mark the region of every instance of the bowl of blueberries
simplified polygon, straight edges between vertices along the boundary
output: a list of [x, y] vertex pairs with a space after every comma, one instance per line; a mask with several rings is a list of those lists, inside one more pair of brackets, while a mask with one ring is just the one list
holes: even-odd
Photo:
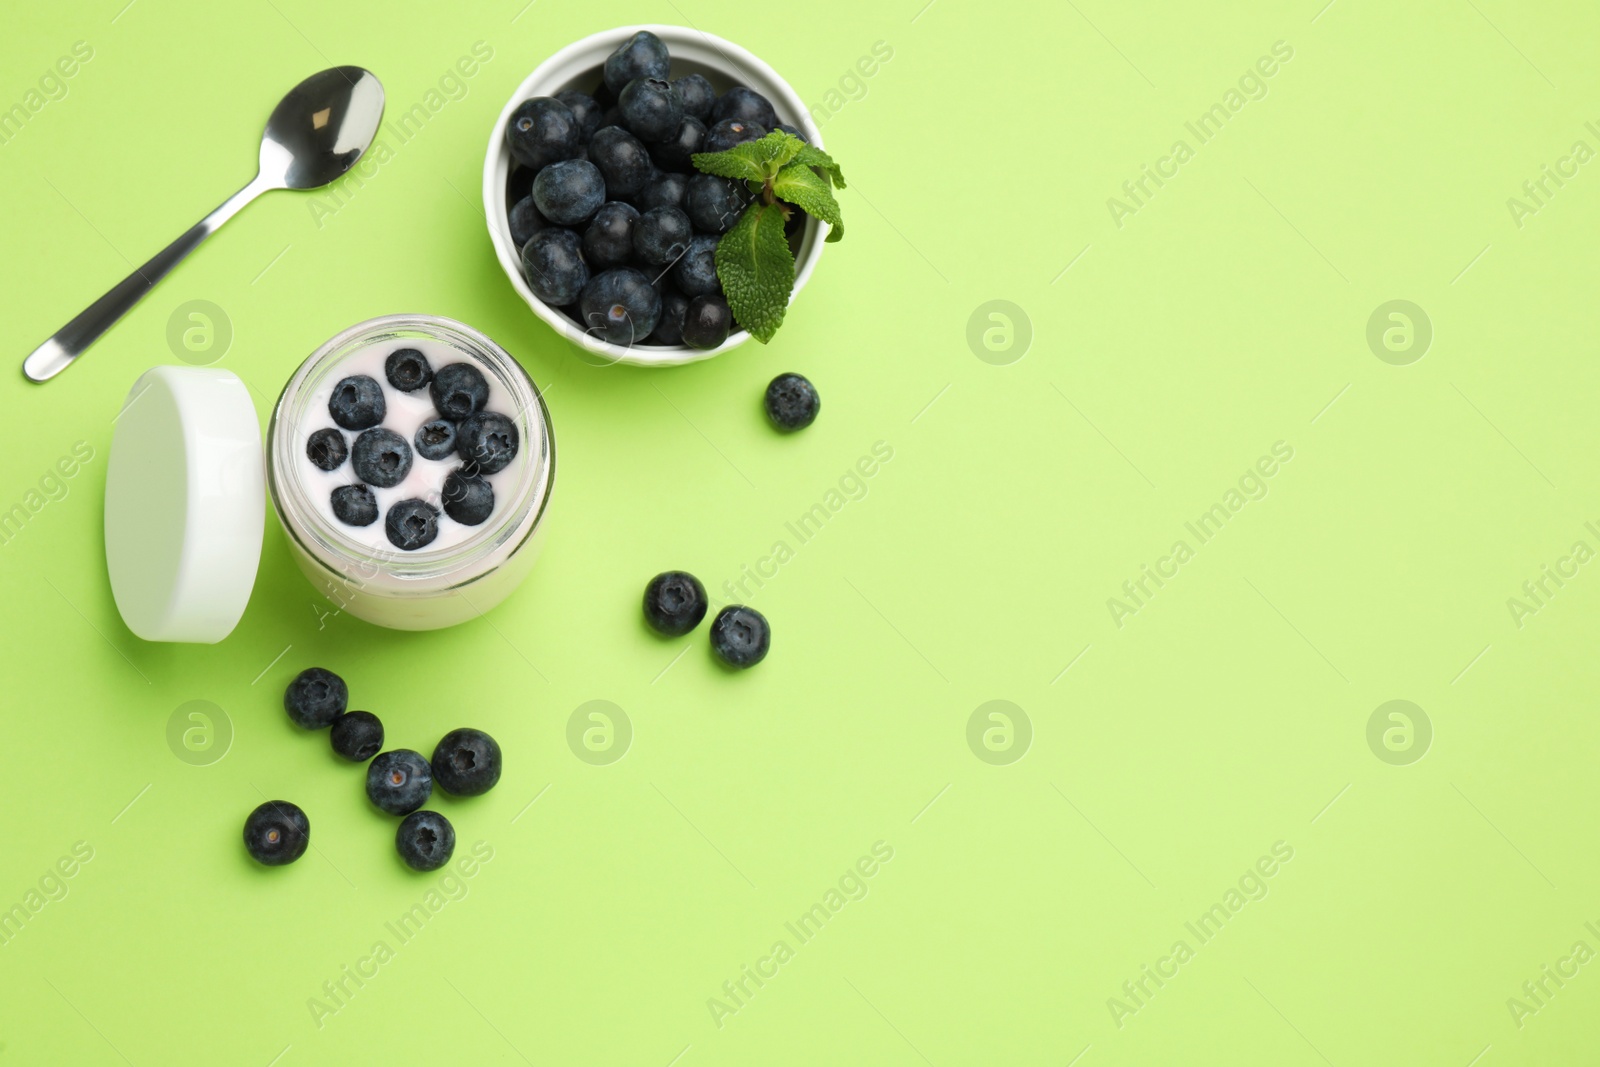
[[[699, 172], [691, 159], [695, 153], [722, 151], [779, 129], [820, 148], [822, 139], [798, 95], [769, 65], [733, 43], [689, 28], [657, 25], [609, 30], [581, 39], [548, 58], [523, 81], [500, 115], [489, 141], [483, 191], [488, 230], [499, 261], [513, 287], [536, 314], [563, 336], [602, 360], [648, 366], [678, 365], [714, 356], [744, 343], [750, 336], [733, 317], [716, 272], [715, 245], [753, 199], [746, 183]], [[827, 232], [826, 225], [797, 210], [785, 230], [795, 261], [795, 294], [813, 271]]]

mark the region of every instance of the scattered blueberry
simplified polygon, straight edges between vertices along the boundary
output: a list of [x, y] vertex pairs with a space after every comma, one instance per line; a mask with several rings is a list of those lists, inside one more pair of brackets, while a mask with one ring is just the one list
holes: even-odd
[[630, 199], [641, 190], [650, 177], [651, 163], [649, 153], [641, 142], [624, 128], [608, 124], [597, 131], [590, 143], [590, 161], [600, 169], [605, 181], [607, 199]]
[[674, 288], [668, 286], [661, 296], [661, 313], [655, 329], [650, 336], [651, 340], [664, 345], [676, 346], [682, 344], [682, 330], [690, 299]]
[[774, 378], [767, 387], [764, 398], [765, 410], [772, 422], [781, 429], [793, 431], [804, 428], [814, 422], [820, 410], [820, 398], [813, 384], [803, 376], [793, 373], [785, 373]]
[[347, 445], [341, 433], [336, 429], [330, 427], [316, 431], [309, 436], [306, 446], [306, 455], [315, 467], [324, 471], [333, 471], [343, 464], [348, 455]]
[[399, 434], [382, 427], [373, 427], [358, 435], [352, 448], [352, 466], [356, 476], [368, 484], [382, 488], [390, 488], [399, 484], [410, 471], [412, 464], [411, 446]]
[[688, 183], [684, 208], [697, 232], [720, 235], [732, 227], [752, 198], [744, 183], [704, 173], [691, 176]]
[[489, 396], [488, 382], [476, 367], [467, 363], [453, 363], [440, 368], [436, 373], [430, 387], [430, 394], [436, 408], [442, 417], [458, 422], [484, 406]]
[[330, 415], [339, 426], [349, 430], [363, 430], [380, 424], [386, 413], [386, 405], [381, 385], [374, 379], [365, 375], [355, 375], [344, 378], [336, 384], [328, 403]]
[[603, 270], [609, 267], [624, 265], [632, 256], [633, 229], [641, 214], [636, 208], [622, 201], [611, 201], [602, 205], [586, 229], [582, 239], [582, 253], [590, 269]]
[[572, 112], [580, 128], [579, 141], [585, 144], [599, 127], [603, 109], [593, 97], [578, 90], [568, 89], [556, 94], [556, 99], [565, 104]]
[[431, 763], [438, 786], [452, 796], [478, 796], [490, 790], [500, 779], [502, 770], [501, 748], [491, 736], [479, 729], [459, 728], [447, 733], [436, 746]]
[[370, 487], [364, 484], [337, 486], [330, 494], [331, 510], [338, 521], [350, 526], [365, 527], [375, 522], [378, 516], [378, 507], [376, 499]]
[[693, 575], [684, 571], [668, 571], [657, 575], [648, 583], [645, 590], [643, 604], [646, 620], [656, 631], [669, 636], [679, 636], [693, 630], [705, 616], [708, 606], [708, 599], [702, 583]]
[[427, 384], [432, 378], [432, 369], [425, 356], [418, 350], [411, 348], [402, 348], [394, 351], [385, 360], [385, 374], [390, 385], [403, 392], [412, 392]]
[[539, 212], [532, 199], [530, 186], [530, 194], [515, 202], [510, 209], [508, 215], [508, 223], [513, 243], [520, 251], [533, 236], [548, 226], [549, 222]]
[[516, 455], [519, 445], [519, 433], [514, 421], [498, 412], [480, 411], [462, 421], [457, 432], [457, 451], [466, 463], [486, 475], [496, 473], [505, 468]]
[[675, 207], [657, 207], [644, 212], [634, 229], [633, 240], [635, 254], [644, 263], [654, 266], [662, 266], [671, 263], [684, 253], [693, 234], [692, 224], [684, 211]]
[[372, 803], [382, 810], [397, 815], [406, 815], [422, 807], [432, 794], [433, 778], [429, 764], [419, 753], [408, 749], [398, 749], [381, 753], [369, 764], [366, 782], [366, 791]]
[[554, 224], [565, 226], [574, 225], [590, 218], [606, 199], [606, 184], [599, 169], [588, 160], [570, 159], [549, 165], [540, 171], [534, 181], [532, 196], [538, 211]]
[[635, 33], [605, 60], [603, 71], [604, 84], [613, 94], [620, 94], [628, 83], [637, 78], [666, 79], [670, 68], [670, 56], [666, 45], [653, 33], [642, 30]]
[[536, 234], [524, 247], [522, 253], [523, 271], [529, 287], [538, 298], [554, 306], [563, 306], [573, 302], [590, 276], [590, 270], [584, 259], [581, 239], [573, 230], [551, 227]]
[[480, 525], [491, 516], [494, 506], [494, 495], [492, 487], [483, 477], [458, 468], [446, 476], [441, 493], [441, 499], [444, 512], [453, 520], [464, 525]]
[[348, 689], [343, 679], [335, 673], [319, 667], [311, 667], [300, 672], [287, 688], [284, 697], [284, 706], [291, 719], [299, 726], [309, 729], [320, 729], [328, 726], [347, 709]]
[[643, 341], [654, 329], [659, 318], [661, 303], [660, 296], [646, 275], [634, 268], [624, 267], [606, 271], [594, 277], [583, 289], [579, 299], [579, 305], [582, 321], [590, 334], [613, 344], [628, 345]]
[[709, 119], [716, 100], [716, 93], [711, 84], [703, 75], [693, 73], [674, 80], [672, 84], [678, 93], [685, 115], [694, 117], [704, 122]]
[[442, 460], [451, 456], [455, 451], [457, 433], [455, 424], [445, 418], [436, 418], [425, 422], [418, 428], [413, 441], [417, 454], [428, 460]]
[[764, 616], [753, 608], [737, 605], [722, 608], [711, 625], [710, 636], [713, 652], [727, 665], [741, 669], [753, 666], [761, 661], [769, 651], [771, 638], [770, 627]]
[[711, 111], [711, 124], [730, 119], [761, 127], [766, 130], [774, 128], [778, 121], [774, 108], [764, 96], [744, 86], [734, 86], [718, 97]]
[[572, 157], [580, 142], [580, 128], [577, 118], [567, 105], [552, 97], [536, 97], [523, 102], [514, 111], [506, 129], [507, 144], [512, 156], [520, 163], [535, 170]]
[[384, 737], [384, 728], [378, 717], [369, 712], [357, 710], [348, 712], [335, 720], [330, 733], [330, 739], [333, 750], [339, 755], [353, 762], [366, 762], [381, 750]]
[[733, 325], [731, 310], [725, 299], [721, 295], [711, 294], [694, 297], [690, 302], [686, 314], [682, 335], [684, 344], [694, 348], [705, 349], [716, 348], [725, 341]]
[[637, 196], [638, 209], [642, 211], [663, 207], [682, 208], [687, 194], [688, 175], [674, 172], [662, 172], [645, 186]]
[[627, 129], [644, 142], [658, 143], [670, 140], [678, 133], [684, 117], [681, 100], [668, 81], [657, 78], [638, 78], [629, 82], [619, 93], [618, 107]]
[[455, 845], [455, 833], [448, 819], [435, 811], [418, 810], [406, 816], [396, 830], [396, 847], [401, 859], [412, 869], [424, 872], [436, 870], [445, 865], [452, 856]]
[[402, 550], [411, 551], [421, 549], [435, 540], [438, 532], [438, 509], [425, 501], [417, 498], [408, 498], [391, 505], [385, 520], [385, 532], [391, 543]]
[[702, 141], [701, 151], [709, 153], [724, 151], [742, 143], [757, 140], [766, 135], [767, 129], [756, 124], [730, 118], [714, 122], [708, 129]]
[[303, 855], [309, 843], [309, 822], [303, 810], [290, 801], [266, 801], [251, 812], [244, 825], [243, 838], [246, 849], [255, 860], [267, 866], [279, 866], [292, 863]]
[[718, 293], [722, 291], [716, 268], [715, 253], [719, 238], [712, 235], [701, 234], [693, 237], [686, 252], [673, 267], [673, 280], [682, 293], [691, 298], [698, 296]]

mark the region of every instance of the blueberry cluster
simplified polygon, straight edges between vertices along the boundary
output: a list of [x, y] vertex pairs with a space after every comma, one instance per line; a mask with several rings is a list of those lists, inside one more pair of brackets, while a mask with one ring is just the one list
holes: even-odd
[[[502, 759], [499, 745], [484, 731], [462, 728], [446, 734], [435, 748], [431, 762], [413, 749], [382, 750], [385, 735], [381, 720], [367, 711], [347, 711], [349, 689], [340, 675], [316, 666], [298, 674], [285, 691], [284, 706], [291, 719], [303, 729], [329, 728], [333, 751], [354, 763], [368, 762], [366, 792], [373, 805], [386, 812], [404, 817], [394, 838], [398, 854], [409, 867], [423, 872], [438, 869], [450, 860], [455, 844], [455, 830], [445, 815], [421, 808], [429, 801], [436, 782], [444, 792], [459, 797], [480, 795], [493, 787], [501, 776]], [[255, 808], [245, 821], [244, 842], [251, 856], [265, 865], [277, 866], [295, 862], [309, 845], [309, 822], [303, 810], [289, 801], [270, 801]]]
[[[572, 316], [591, 335], [616, 345], [684, 345], [702, 349], [720, 346], [736, 324], [716, 272], [715, 253], [718, 237], [732, 227], [752, 198], [746, 183], [694, 171], [693, 154], [722, 151], [780, 128], [804, 141], [799, 129], [781, 122], [769, 101], [746, 86], [735, 85], [719, 96], [705, 76], [692, 72], [673, 79], [667, 46], [650, 31], [638, 31], [607, 59], [593, 94], [573, 89], [521, 102], [510, 118], [505, 137], [515, 164], [507, 181], [510, 236], [520, 251], [524, 276], [536, 297]], [[797, 211], [792, 226], [804, 225]]]
[[[371, 487], [390, 488], [400, 484], [412, 470], [414, 453], [429, 461], [447, 462], [457, 456], [462, 463], [445, 476], [439, 496], [445, 516], [466, 526], [486, 522], [494, 508], [494, 491], [484, 477], [506, 468], [519, 450], [519, 433], [512, 418], [484, 409], [491, 391], [482, 371], [468, 363], [450, 363], [435, 371], [421, 351], [400, 347], [385, 360], [385, 376], [390, 387], [408, 394], [427, 386], [438, 417], [423, 422], [409, 439], [382, 425], [388, 409], [383, 385], [368, 375], [352, 375], [337, 382], [327, 404], [336, 426], [315, 430], [307, 439], [306, 454], [312, 464], [323, 471], [337, 471], [348, 459], [359, 482], [334, 488], [329, 499], [334, 516], [345, 525], [365, 527], [378, 520], [379, 507]], [[411, 497], [393, 503], [385, 518], [385, 534], [393, 545], [408, 552], [424, 548], [438, 537], [440, 508], [424, 498]], [[349, 446], [340, 428], [357, 434]]]
[[[646, 586], [643, 602], [644, 615], [648, 624], [659, 633], [668, 636], [681, 636], [693, 630], [708, 612], [708, 599], [703, 584], [691, 573], [684, 571], [669, 571], [656, 575]], [[753, 666], [764, 659], [770, 647], [771, 633], [767, 620], [760, 612], [746, 606], [730, 605], [720, 610], [709, 629], [712, 652], [727, 666], [741, 669]]]

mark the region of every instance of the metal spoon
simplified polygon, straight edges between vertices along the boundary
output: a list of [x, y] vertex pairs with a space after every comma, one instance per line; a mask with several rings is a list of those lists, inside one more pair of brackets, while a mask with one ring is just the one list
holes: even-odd
[[61, 372], [128, 311], [208, 236], [261, 193], [274, 189], [310, 189], [324, 186], [347, 172], [370, 146], [382, 118], [385, 94], [377, 77], [361, 67], [347, 66], [326, 69], [302, 81], [280, 101], [266, 124], [259, 153], [259, 170], [256, 178], [83, 311], [27, 357], [22, 368], [28, 378], [41, 383]]

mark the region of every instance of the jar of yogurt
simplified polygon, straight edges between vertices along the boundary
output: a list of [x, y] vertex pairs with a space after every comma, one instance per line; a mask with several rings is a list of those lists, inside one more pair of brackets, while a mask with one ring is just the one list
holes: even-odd
[[289, 380], [271, 416], [266, 439], [266, 481], [271, 500], [302, 572], [338, 609], [383, 627], [411, 630], [435, 629], [475, 618], [501, 602], [527, 574], [537, 554], [554, 479], [554, 443], [544, 400], [519, 364], [488, 337], [458, 322], [433, 316], [393, 315], [362, 322], [333, 337], [310, 356]]

